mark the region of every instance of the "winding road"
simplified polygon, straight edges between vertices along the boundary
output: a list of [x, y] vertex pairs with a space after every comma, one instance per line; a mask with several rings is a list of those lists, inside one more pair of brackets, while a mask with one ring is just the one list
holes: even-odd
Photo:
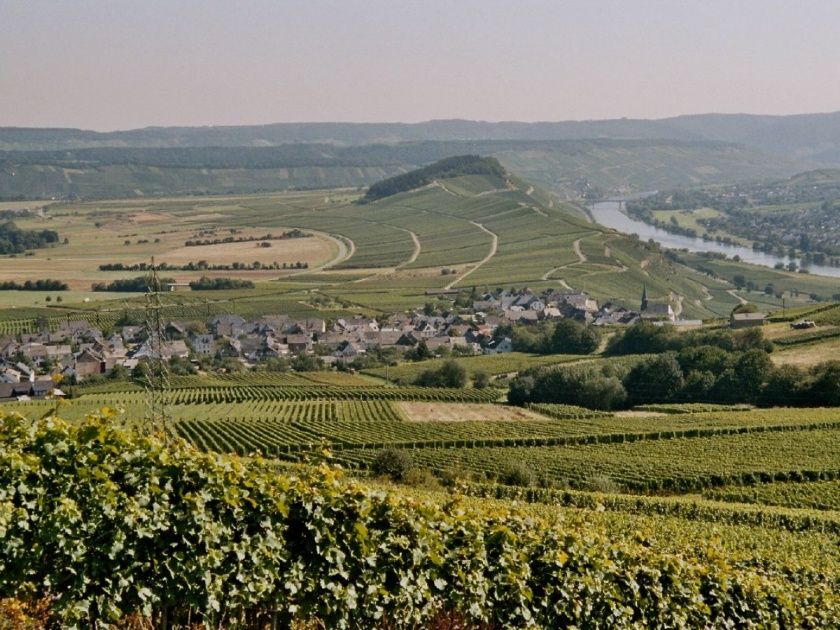
[[291, 277], [321, 271], [338, 264], [352, 257], [356, 250], [355, 243], [346, 236], [330, 234], [309, 229], [305, 230], [309, 232], [325, 238], [333, 242], [337, 246], [338, 250], [336, 256], [319, 266], [292, 273], [285, 277]]
[[409, 258], [396, 266], [395, 270], [401, 269], [415, 262], [419, 256], [422, 250], [422, 247], [419, 239], [416, 233], [408, 229], [392, 226], [399, 230], [409, 233], [412, 239], [414, 246], [412, 254]]
[[[572, 242], [572, 247], [575, 253], [578, 257], [578, 261], [558, 266], [549, 270], [541, 276], [541, 280], [546, 281], [551, 280], [550, 276], [560, 270], [576, 264], [588, 262], [586, 255], [582, 251], [580, 247], [580, 243], [583, 237], [582, 237]], [[556, 280], [562, 285], [571, 290], [571, 287], [562, 280]]]
[[463, 280], [494, 257], [498, 248], [498, 235], [479, 223], [474, 221], [469, 222], [486, 233], [490, 235], [492, 240], [490, 253], [463, 274], [445, 286], [443, 290], [448, 290], [452, 289], [454, 285]]

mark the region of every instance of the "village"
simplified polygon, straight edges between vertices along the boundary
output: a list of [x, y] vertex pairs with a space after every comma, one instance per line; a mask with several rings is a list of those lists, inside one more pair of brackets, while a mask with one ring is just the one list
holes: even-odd
[[[316, 357], [315, 367], [347, 366], [360, 358], [376, 353], [380, 360], [453, 355], [460, 356], [507, 353], [515, 350], [511, 337], [511, 327], [567, 318], [592, 326], [624, 326], [644, 321], [692, 329], [703, 324], [697, 320], [678, 320], [670, 303], [650, 302], [644, 289], [639, 312], [609, 303], [600, 306], [588, 293], [549, 291], [539, 293], [526, 289], [515, 291], [499, 290], [475, 295], [470, 308], [438, 310], [430, 303], [423, 309], [374, 318], [362, 316], [330, 320], [318, 318], [296, 319], [283, 314], [261, 316], [250, 321], [234, 313], [218, 314], [205, 321], [166, 321], [159, 343], [143, 326], [128, 325], [106, 332], [86, 321], [63, 321], [55, 330], [0, 338], [0, 400], [21, 400], [56, 395], [55, 381], [72, 385], [100, 378], [129, 378], [146, 359], [159, 358], [195, 369], [213, 369], [250, 368], [273, 359]], [[761, 323], [763, 314], [749, 314], [750, 321]], [[732, 320], [733, 327], [743, 324]]]

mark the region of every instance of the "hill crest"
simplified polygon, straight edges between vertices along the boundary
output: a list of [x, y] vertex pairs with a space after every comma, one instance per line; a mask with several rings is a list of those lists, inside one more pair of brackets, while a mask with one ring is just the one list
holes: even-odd
[[488, 157], [482, 157], [478, 155], [460, 155], [442, 159], [422, 168], [414, 170], [379, 181], [371, 185], [361, 201], [367, 203], [379, 200], [400, 193], [418, 189], [440, 179], [448, 179], [468, 175], [483, 175], [498, 178], [502, 180], [508, 177], [508, 173], [496, 158]]

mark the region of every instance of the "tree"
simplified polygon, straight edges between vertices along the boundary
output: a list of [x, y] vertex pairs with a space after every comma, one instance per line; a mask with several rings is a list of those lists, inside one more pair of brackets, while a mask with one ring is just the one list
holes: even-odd
[[762, 350], [754, 349], [743, 353], [734, 366], [734, 372], [743, 401], [752, 403], [756, 401], [765, 383], [769, 380], [774, 368], [769, 356]]
[[715, 374], [707, 370], [691, 370], [687, 375], [685, 379], [685, 383], [680, 396], [683, 401], [692, 402], [708, 401], [712, 390], [716, 382]]
[[730, 366], [732, 358], [732, 354], [716, 346], [705, 345], [682, 348], [677, 355], [677, 360], [684, 374], [688, 374], [694, 371], [711, 373], [712, 375], [721, 373], [725, 369]]
[[805, 373], [795, 365], [783, 365], [773, 369], [769, 375], [759, 397], [758, 403], [765, 406], [789, 406], [806, 404], [808, 391], [804, 391]]
[[532, 401], [532, 397], [535, 384], [535, 378], [529, 374], [520, 374], [512, 380], [509, 386], [508, 400], [512, 405], [523, 406], [527, 403]]
[[551, 340], [551, 347], [553, 352], [567, 354], [589, 354], [597, 350], [600, 338], [599, 333], [593, 328], [570, 319], [562, 319], [556, 325]]
[[664, 326], [654, 326], [646, 321], [628, 327], [622, 334], [618, 334], [611, 338], [607, 346], [607, 354], [612, 355], [640, 354], [651, 353], [661, 353], [674, 348], [675, 340], [675, 333]]
[[420, 361], [432, 358], [434, 355], [428, 347], [425, 340], [420, 340], [416, 347], [406, 352], [404, 356], [409, 360]]
[[632, 404], [655, 402], [669, 402], [675, 400], [685, 384], [682, 370], [673, 353], [667, 353], [639, 363], [631, 369], [623, 383]]
[[840, 406], [840, 361], [834, 361], [821, 364], [814, 368], [814, 380], [809, 390], [809, 397], [811, 404], [825, 406]]
[[467, 372], [465, 368], [454, 360], [447, 360], [438, 369], [428, 369], [423, 371], [418, 377], [414, 383], [420, 386], [427, 387], [464, 388], [467, 382]]

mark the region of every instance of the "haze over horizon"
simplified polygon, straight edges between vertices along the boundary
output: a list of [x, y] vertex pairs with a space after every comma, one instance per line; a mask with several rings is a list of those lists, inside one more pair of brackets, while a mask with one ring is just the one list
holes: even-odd
[[102, 131], [152, 126], [246, 125], [285, 122], [415, 122], [446, 119], [523, 122], [631, 118], [653, 119], [701, 113], [793, 114], [840, 110], [840, 83], [831, 80], [840, 66], [840, 49], [834, 31], [840, 20], [840, 5], [812, 0], [794, 4], [776, 1], [665, 3], [651, 0], [554, 3], [535, 0], [512, 4], [498, 0], [399, 5], [381, 0], [339, 3], [255, 0], [245, 3], [185, 0], [174, 6], [161, 0], [135, 3], [0, 0], [0, 126], [77, 127]]

